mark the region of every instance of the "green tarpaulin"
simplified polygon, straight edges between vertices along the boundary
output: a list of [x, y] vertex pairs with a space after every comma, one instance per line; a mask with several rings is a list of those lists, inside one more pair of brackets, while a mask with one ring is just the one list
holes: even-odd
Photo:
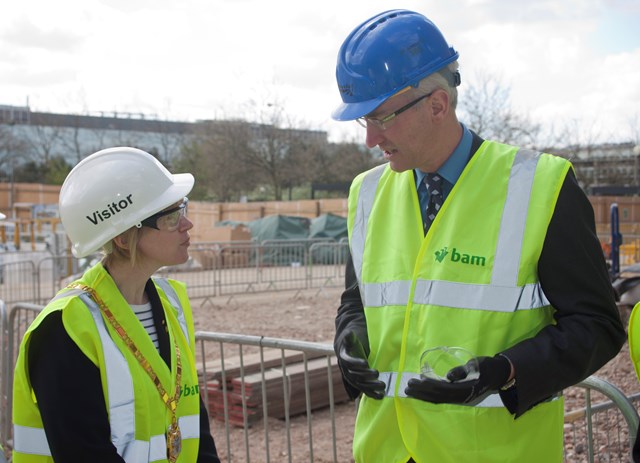
[[334, 214], [328, 213], [315, 218], [311, 221], [309, 237], [312, 238], [332, 238], [338, 241], [342, 238], [346, 238], [348, 236], [347, 227], [347, 219], [343, 217]]

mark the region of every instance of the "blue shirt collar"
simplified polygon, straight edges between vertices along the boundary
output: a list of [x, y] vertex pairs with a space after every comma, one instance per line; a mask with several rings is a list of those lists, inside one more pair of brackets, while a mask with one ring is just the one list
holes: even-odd
[[[438, 173], [451, 185], [454, 185], [457, 181], [469, 160], [472, 141], [472, 135], [468, 128], [462, 123], [460, 123], [462, 130], [462, 136], [459, 143], [445, 163], [438, 169]], [[418, 187], [421, 183], [426, 173], [418, 169], [414, 169], [416, 176], [416, 186]]]

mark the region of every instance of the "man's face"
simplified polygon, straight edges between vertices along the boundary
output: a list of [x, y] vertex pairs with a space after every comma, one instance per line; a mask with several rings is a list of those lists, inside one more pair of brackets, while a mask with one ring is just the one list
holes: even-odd
[[[393, 123], [383, 128], [376, 124], [368, 123], [366, 130], [366, 145], [370, 148], [377, 146], [384, 152], [385, 159], [389, 161], [391, 168], [397, 172], [418, 168], [426, 172], [434, 172], [442, 163], [443, 159], [433, 159], [431, 153], [437, 135], [436, 128], [432, 122], [432, 96], [423, 99], [393, 118]], [[423, 95], [421, 95], [412, 89], [403, 93], [397, 94], [391, 97], [366, 117], [382, 120], [389, 115]]]

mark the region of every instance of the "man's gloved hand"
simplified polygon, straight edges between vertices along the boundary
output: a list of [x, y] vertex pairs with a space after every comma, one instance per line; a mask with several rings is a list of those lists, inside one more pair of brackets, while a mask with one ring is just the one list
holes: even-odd
[[370, 397], [376, 399], [381, 399], [385, 396], [386, 384], [378, 379], [378, 371], [369, 367], [366, 354], [362, 343], [354, 331], [349, 331], [342, 339], [338, 346], [338, 362], [345, 380], [354, 387]]
[[405, 391], [408, 396], [418, 399], [434, 403], [466, 404], [474, 401], [490, 391], [497, 391], [508, 381], [511, 371], [511, 364], [505, 356], [497, 355], [493, 357], [478, 357], [479, 377], [474, 380], [464, 381], [467, 375], [465, 367], [459, 366], [451, 369], [447, 374], [448, 381], [427, 378], [411, 379]]

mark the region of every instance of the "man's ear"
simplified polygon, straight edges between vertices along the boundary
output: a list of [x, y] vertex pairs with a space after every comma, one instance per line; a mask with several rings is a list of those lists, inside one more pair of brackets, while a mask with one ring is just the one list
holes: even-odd
[[430, 104], [431, 116], [436, 120], [444, 120], [451, 110], [449, 102], [449, 96], [447, 92], [442, 89], [437, 89], [432, 95], [429, 102]]

